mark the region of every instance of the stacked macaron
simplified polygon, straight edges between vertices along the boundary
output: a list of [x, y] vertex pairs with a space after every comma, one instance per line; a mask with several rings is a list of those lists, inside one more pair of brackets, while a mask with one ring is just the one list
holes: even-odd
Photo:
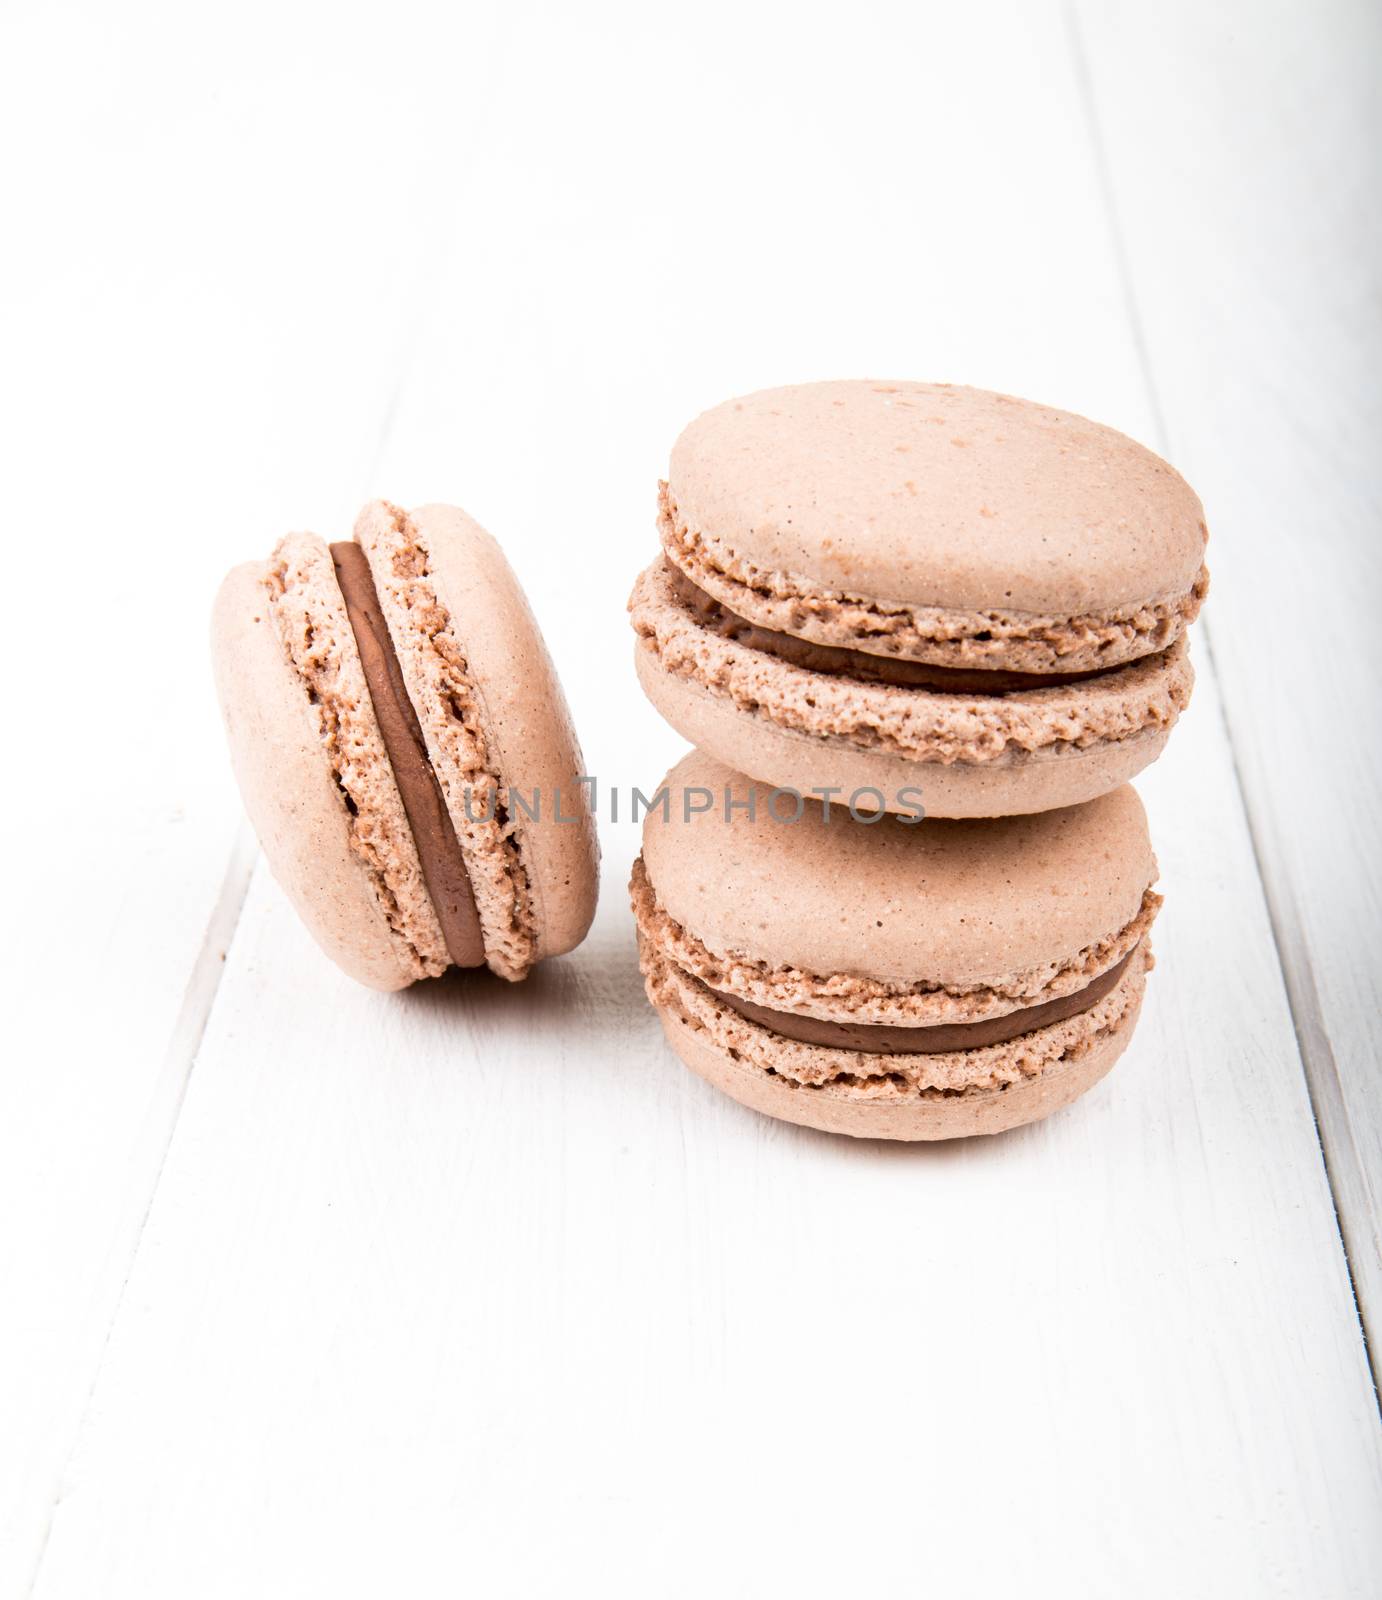
[[996, 1131], [1043, 1115], [1090, 1087], [1127, 1044], [1151, 960], [1146, 934], [1158, 903], [1143, 808], [1125, 782], [1159, 755], [1193, 687], [1186, 635], [1206, 592], [1204, 512], [1192, 490], [1165, 462], [1121, 434], [1068, 413], [976, 389], [902, 382], [833, 382], [766, 391], [706, 412], [677, 441], [658, 510], [662, 555], [637, 579], [630, 602], [640, 679], [655, 707], [702, 752], [669, 776], [667, 808], [650, 813], [632, 887], [645, 982], [674, 1046], [692, 1068], [755, 1108], [829, 1130], [910, 1139]]
[[1136, 1022], [1151, 956], [1146, 935], [1160, 902], [1152, 887], [1156, 872], [1140, 800], [1127, 784], [1082, 806], [1011, 818], [915, 823], [881, 813], [869, 825], [817, 803], [787, 804], [776, 791], [693, 751], [667, 776], [667, 803], [649, 812], [631, 888], [647, 988], [673, 1047], [695, 1071], [749, 1106], [790, 1121], [856, 1135], [916, 1139], [1001, 1131], [1065, 1105], [1101, 1077], [1121, 1052]]

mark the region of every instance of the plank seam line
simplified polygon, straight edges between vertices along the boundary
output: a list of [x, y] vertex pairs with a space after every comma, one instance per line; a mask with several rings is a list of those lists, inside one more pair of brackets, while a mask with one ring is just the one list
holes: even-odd
[[[130, 1153], [131, 1189], [120, 1209], [125, 1220], [112, 1241], [106, 1265], [92, 1300], [91, 1321], [102, 1328], [98, 1348], [85, 1363], [88, 1373], [62, 1427], [67, 1439], [51, 1488], [25, 1595], [32, 1597], [37, 1588], [66, 1481], [101, 1374], [160, 1184], [192, 1075], [228, 963], [228, 957], [241, 920], [258, 848], [247, 822], [241, 820], [229, 853], [226, 869], [189, 976], [140, 1132]], [[140, 1172], [153, 1172], [145, 1185], [137, 1184]]]
[[[242, 820], [230, 853], [224, 878], [189, 978], [142, 1129], [131, 1156], [132, 1169], [153, 1172], [146, 1192], [132, 1196], [120, 1210], [129, 1220], [112, 1245], [107, 1269], [95, 1296], [92, 1320], [99, 1323], [107, 1306], [99, 1350], [86, 1367], [90, 1374], [64, 1428], [68, 1440], [52, 1484], [25, 1595], [31, 1600], [38, 1585], [64, 1487], [96, 1389], [158, 1190], [191, 1078], [241, 918], [259, 848], [247, 822]], [[395, 428], [402, 401], [425, 331], [425, 316], [442, 285], [439, 269], [421, 269], [409, 300], [413, 308], [399, 340], [397, 376], [385, 398], [363, 486], [366, 498]], [[427, 250], [421, 258], [429, 263], [440, 257], [440, 250]]]
[[[1374, 1402], [1382, 1413], [1379, 1370], [1355, 1272], [1352, 1230], [1340, 1209], [1340, 1185], [1320, 1114], [1320, 1099], [1326, 1085], [1333, 1089], [1332, 1102], [1341, 1107], [1342, 1140], [1346, 1140], [1356, 1170], [1361, 1170], [1332, 1047], [1322, 1015], [1308, 950], [1302, 944], [1299, 964], [1288, 959], [1289, 930], [1297, 923], [1289, 888], [1278, 891], [1275, 874], [1268, 867], [1258, 818], [1244, 775], [1231, 707], [1221, 692], [1220, 704], [1235, 782], [1268, 915], [1274, 951], [1289, 1011], [1298, 1055], [1356, 1315], [1373, 1386]], [[1064, 10], [1077, 87], [1093, 149], [1097, 181], [1102, 198], [1124, 306], [1160, 452], [1169, 457], [1170, 439], [1141, 313], [1088, 58], [1076, 4], [1067, 0]], [[1206, 618], [1200, 622], [1206, 651], [1216, 682], [1222, 684], [1215, 661], [1211, 626]], [[1293, 974], [1298, 965], [1303, 975], [1298, 983]]]

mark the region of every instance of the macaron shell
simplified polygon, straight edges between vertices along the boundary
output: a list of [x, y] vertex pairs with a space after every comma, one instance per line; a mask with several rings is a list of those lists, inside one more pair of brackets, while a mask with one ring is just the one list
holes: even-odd
[[[805, 802], [799, 822], [774, 821], [771, 791], [694, 750], [667, 775], [668, 817], [652, 809], [644, 823], [643, 854], [648, 879], [664, 910], [715, 952], [820, 975], [851, 974], [892, 983], [954, 986], [1006, 983], [1013, 975], [1069, 958], [1117, 933], [1136, 917], [1156, 871], [1143, 809], [1134, 789], [1124, 786], [1084, 806], [982, 822], [928, 820], [911, 826], [890, 815], [870, 824], [854, 821], [838, 803], [829, 822], [816, 802]], [[715, 806], [685, 820], [683, 796], [695, 788], [711, 792]], [[725, 793], [740, 805], [725, 822]], [[743, 809], [753, 790], [756, 816]]]
[[771, 588], [774, 576], [795, 576], [826, 589], [904, 605], [1069, 615], [1116, 609], [1189, 591], [1200, 573], [1206, 536], [1200, 500], [1172, 467], [1136, 442], [1089, 419], [1010, 396], [958, 386], [898, 381], [838, 381], [767, 390], [725, 403], [703, 414], [684, 431], [673, 449], [668, 483], [679, 517]]
[[[782, 732], [810, 742], [818, 764], [811, 784], [834, 782], [832, 750], [915, 763], [916, 776], [884, 789], [889, 796], [908, 782], [926, 786], [928, 810], [937, 815], [957, 814], [941, 798], [942, 786], [927, 781], [938, 768], [1003, 766], [1019, 777], [1032, 759], [1074, 760], [1094, 750], [1122, 745], [1169, 730], [1190, 698], [1194, 678], [1186, 641], [1088, 679], [1013, 692], [946, 692], [859, 680], [845, 673], [811, 669], [758, 646], [688, 602], [667, 562], [658, 559], [636, 580], [628, 607], [639, 645], [637, 661], [641, 682], [659, 709], [689, 737], [754, 775], [778, 778], [779, 767], [756, 767], [742, 754], [756, 736]], [[979, 783], [946, 786], [962, 796], [990, 790], [993, 811], [1034, 810], [1089, 798], [1100, 790], [1083, 785], [1056, 795], [1024, 795], [1024, 785]], [[697, 703], [704, 694], [747, 722], [753, 734]], [[1145, 763], [1137, 760], [1114, 764], [1120, 781]], [[716, 725], [734, 747], [721, 750]], [[984, 814], [976, 804], [958, 814]]]
[[463, 511], [447, 505], [426, 505], [409, 513], [429, 549], [435, 587], [465, 655], [471, 681], [483, 704], [487, 736], [504, 783], [541, 798], [536, 819], [516, 809], [515, 820], [533, 904], [539, 958], [565, 953], [581, 942], [593, 919], [598, 885], [598, 849], [594, 820], [586, 803], [587, 789], [576, 782], [584, 771], [579, 746], [556, 671], [521, 586], [497, 542]]
[[263, 562], [240, 565], [227, 576], [216, 598], [212, 626], [213, 666], [234, 766], [244, 803], [271, 870], [318, 944], [349, 976], [372, 988], [389, 991], [404, 988], [416, 978], [399, 959], [393, 934], [381, 912], [367, 876], [351, 848], [347, 814], [330, 769], [306, 693], [283, 652], [270, 612], [265, 582], [270, 568]]
[[805, 1089], [749, 1063], [665, 1007], [658, 1011], [669, 1045], [692, 1071], [743, 1105], [777, 1119], [831, 1133], [905, 1141], [937, 1140], [998, 1133], [1044, 1118], [1074, 1101], [1104, 1077], [1122, 1054], [1135, 1029], [1142, 1001], [1140, 992], [1116, 1027], [1103, 1034], [1082, 1054], [1036, 1076], [992, 1092], [932, 1098], [874, 1097], [845, 1085]]
[[888, 810], [904, 811], [908, 804], [898, 799], [904, 789], [918, 794], [926, 815], [937, 818], [983, 818], [1035, 813], [1087, 802], [1122, 785], [1158, 758], [1170, 736], [1170, 727], [1155, 727], [1126, 739], [1032, 754], [1001, 763], [925, 762], [836, 739], [819, 739], [783, 728], [761, 712], [741, 711], [733, 702], [665, 669], [656, 655], [639, 646], [634, 659], [638, 678], [651, 703], [682, 736], [728, 765], [766, 782], [808, 793], [819, 785], [835, 785], [846, 795], [871, 787], [883, 793]]

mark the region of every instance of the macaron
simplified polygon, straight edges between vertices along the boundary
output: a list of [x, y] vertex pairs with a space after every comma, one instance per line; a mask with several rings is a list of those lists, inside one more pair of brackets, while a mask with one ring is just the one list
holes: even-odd
[[752, 776], [800, 790], [876, 791], [882, 808], [948, 817], [1008, 815], [1064, 807], [1114, 789], [1157, 757], [1193, 688], [1185, 634], [1207, 591], [1205, 514], [1195, 493], [1168, 464], [1121, 433], [1067, 412], [975, 388], [916, 382], [837, 381], [768, 390], [718, 406], [695, 420], [676, 441], [658, 509], [662, 555], [637, 579], [630, 602], [640, 681], [655, 706], [684, 737]]
[[1147, 934], [1161, 902], [1153, 887], [1157, 872], [1141, 801], [1126, 785], [1082, 805], [993, 820], [912, 819], [878, 812], [873, 823], [751, 780], [695, 750], [671, 770], [647, 814], [630, 887], [646, 990], [674, 1050], [693, 1071], [744, 1105], [776, 1118], [833, 1133], [904, 1140], [941, 1139], [998, 1132], [1047, 1116], [1085, 1092], [1108, 1072], [1133, 1035], [1152, 958]]
[[362, 510], [350, 540], [330, 544], [307, 532], [283, 537], [268, 560], [238, 566], [225, 579], [215, 604], [212, 634], [215, 675], [235, 772], [267, 861], [319, 945], [349, 975], [374, 989], [395, 990], [450, 969], [486, 966], [506, 980], [521, 980], [540, 959], [573, 949], [590, 926], [597, 893], [597, 842], [583, 787], [581, 755], [556, 673], [518, 581], [495, 540], [460, 509], [434, 504], [410, 512], [378, 500]]

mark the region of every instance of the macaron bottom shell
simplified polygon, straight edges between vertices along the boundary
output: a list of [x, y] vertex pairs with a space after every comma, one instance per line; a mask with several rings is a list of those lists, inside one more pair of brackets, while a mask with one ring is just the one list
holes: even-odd
[[[313, 703], [288, 658], [270, 606], [270, 563], [256, 562], [235, 567], [220, 587], [213, 620], [215, 673], [234, 767], [244, 804], [273, 874], [323, 951], [353, 979], [376, 990], [396, 990], [444, 968], [445, 953], [415, 857], [399, 846], [406, 825], [381, 745], [352, 725], [329, 745], [323, 731], [321, 696]], [[352, 712], [360, 704], [363, 683], [341, 685]], [[348, 778], [341, 752], [348, 747], [353, 757]], [[362, 799], [369, 828], [358, 826]]]
[[1082, 748], [1073, 745], [981, 763], [921, 761], [840, 738], [818, 738], [783, 727], [763, 712], [745, 712], [730, 699], [666, 669], [655, 654], [639, 645], [635, 662], [638, 679], [652, 705], [684, 738], [729, 766], [767, 783], [808, 795], [823, 787], [835, 788], [842, 804], [858, 794], [860, 810], [880, 809], [946, 818], [974, 818], [1024, 815], [1079, 804], [1115, 789], [1154, 762], [1163, 753], [1171, 725], [1153, 726], [1124, 739], [1099, 741]]
[[[999, 1133], [1044, 1118], [1082, 1096], [1108, 1073], [1128, 1045], [1138, 1019], [1152, 954], [1146, 939], [1138, 946], [1115, 988], [1089, 1011], [1000, 1045], [948, 1057], [857, 1054], [857, 1070], [850, 1071], [849, 1052], [819, 1049], [788, 1040], [739, 1014], [702, 984], [680, 972], [648, 941], [640, 939], [640, 955], [649, 999], [657, 1011], [669, 1044], [687, 1067], [738, 1102], [773, 1118], [831, 1133], [904, 1141], [931, 1141]], [[964, 1067], [964, 1056], [983, 1057], [983, 1081], [958, 1089], [941, 1087], [932, 1080]], [[816, 1069], [810, 1082], [791, 1075], [804, 1062]]]

